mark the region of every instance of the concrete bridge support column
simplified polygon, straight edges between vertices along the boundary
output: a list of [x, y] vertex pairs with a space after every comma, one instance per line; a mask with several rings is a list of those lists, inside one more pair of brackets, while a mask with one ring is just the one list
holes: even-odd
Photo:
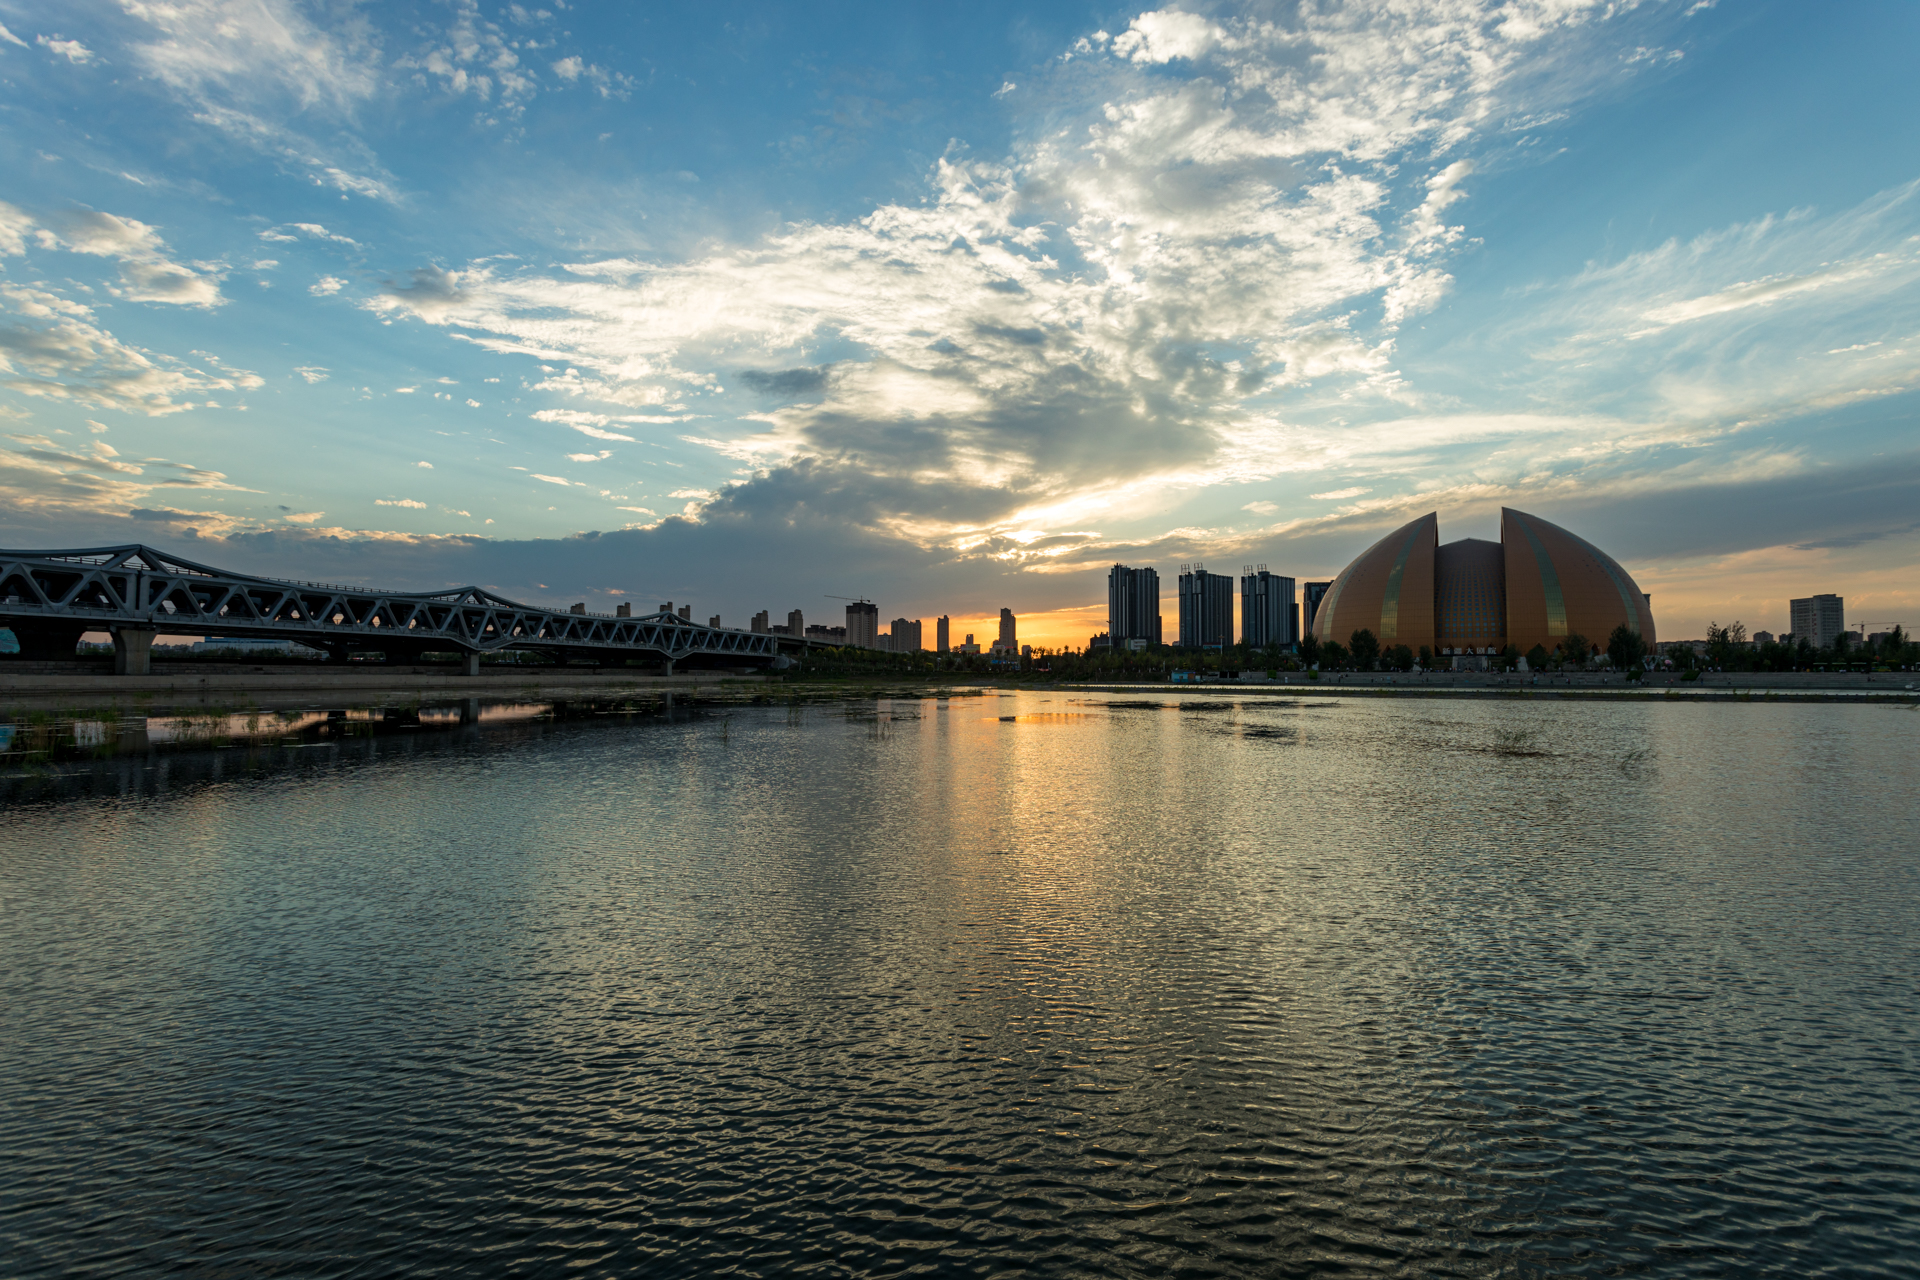
[[464, 655], [463, 673], [468, 676], [480, 676], [480, 654], [476, 652], [469, 652]]
[[151, 648], [157, 635], [157, 631], [128, 629], [122, 628], [112, 632], [115, 650], [114, 669], [116, 675], [151, 675]]

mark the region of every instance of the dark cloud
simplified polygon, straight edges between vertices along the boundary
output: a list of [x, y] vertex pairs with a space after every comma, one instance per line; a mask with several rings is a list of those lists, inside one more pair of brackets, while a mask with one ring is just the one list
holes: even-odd
[[738, 381], [757, 393], [771, 397], [787, 399], [802, 399], [816, 396], [825, 393], [832, 365], [813, 366], [774, 371], [746, 370], [737, 375]]

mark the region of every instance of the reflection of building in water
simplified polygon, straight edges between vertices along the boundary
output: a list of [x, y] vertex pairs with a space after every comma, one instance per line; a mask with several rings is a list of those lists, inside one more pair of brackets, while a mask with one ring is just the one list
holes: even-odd
[[1313, 610], [1312, 634], [1318, 639], [1346, 644], [1356, 630], [1370, 630], [1382, 647], [1432, 648], [1442, 658], [1485, 659], [1511, 645], [1524, 654], [1537, 645], [1551, 652], [1576, 635], [1592, 647], [1604, 647], [1615, 628], [1624, 625], [1641, 636], [1651, 651], [1656, 639], [1649, 597], [1614, 559], [1575, 534], [1526, 513], [1503, 508], [1500, 543], [1471, 539], [1439, 546], [1437, 512], [1425, 515], [1381, 539], [1342, 571]]

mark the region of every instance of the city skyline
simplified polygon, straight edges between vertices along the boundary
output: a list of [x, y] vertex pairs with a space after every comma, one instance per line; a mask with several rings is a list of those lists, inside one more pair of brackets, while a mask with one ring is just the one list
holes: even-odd
[[421, 590], [471, 582], [532, 603], [692, 600], [699, 618], [820, 609], [835, 592], [990, 635], [1003, 604], [1020, 614], [1023, 642], [1060, 647], [1103, 629], [1108, 565], [1269, 562], [1298, 581], [1322, 580], [1417, 511], [1445, 505], [1463, 535], [1493, 538], [1502, 505], [1590, 531], [1654, 597], [1663, 635], [1701, 636], [1710, 620], [1788, 631], [1790, 599], [1832, 592], [1863, 618], [1908, 618], [1920, 607], [1916, 437], [1916, 89], [1901, 57], [1920, 25], [1910, 5], [1413, 6], [1347, 23], [1339, 5], [1277, 20], [1245, 6], [862, 11], [798, 17], [773, 5], [683, 12], [394, 4], [343, 19], [315, 6], [194, 0], [160, 8], [8, 7], [0, 35], [7, 199], [1, 207], [0, 545], [46, 547], [144, 542], [251, 571]]

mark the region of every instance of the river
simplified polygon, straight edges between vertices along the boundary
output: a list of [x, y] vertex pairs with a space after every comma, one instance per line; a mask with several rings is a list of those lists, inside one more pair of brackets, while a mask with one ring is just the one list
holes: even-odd
[[1890, 706], [1545, 702], [986, 691], [983, 696], [747, 706], [668, 715], [484, 722], [272, 752], [243, 746], [100, 765], [119, 782], [15, 790], [0, 815], [0, 1251], [8, 1274], [857, 1276], [1015, 1273], [1058, 1276], [1907, 1274], [1919, 1252], [1920, 1061], [1920, 712]]

